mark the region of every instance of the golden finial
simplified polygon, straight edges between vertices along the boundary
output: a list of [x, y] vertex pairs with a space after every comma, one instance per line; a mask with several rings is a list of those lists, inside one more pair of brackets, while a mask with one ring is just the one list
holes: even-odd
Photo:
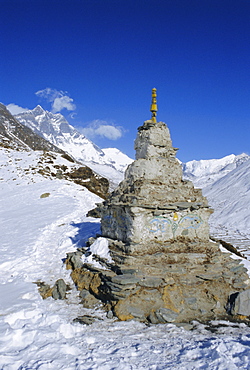
[[156, 88], [153, 88], [152, 91], [152, 101], [150, 111], [152, 112], [152, 116], [151, 118], [152, 122], [156, 123], [157, 122], [156, 118], [157, 112], [158, 111], [156, 98], [157, 96], [156, 92]]

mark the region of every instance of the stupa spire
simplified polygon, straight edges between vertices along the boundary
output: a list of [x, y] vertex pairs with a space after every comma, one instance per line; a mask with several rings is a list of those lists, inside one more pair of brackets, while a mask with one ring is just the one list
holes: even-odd
[[157, 92], [156, 88], [153, 88], [152, 91], [152, 101], [151, 105], [150, 110], [152, 113], [152, 115], [151, 120], [155, 123], [157, 122], [156, 118], [157, 112], [158, 111], [156, 97], [157, 97], [156, 90]]

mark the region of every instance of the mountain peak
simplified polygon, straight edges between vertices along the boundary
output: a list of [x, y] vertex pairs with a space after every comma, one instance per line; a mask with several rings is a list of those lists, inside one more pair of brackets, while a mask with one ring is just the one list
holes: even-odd
[[53, 151], [63, 153], [63, 151], [51, 143], [35, 133], [32, 129], [20, 123], [8, 110], [4, 105], [0, 104], [0, 147], [2, 147], [20, 150], [36, 150]]
[[31, 111], [35, 116], [37, 115], [40, 115], [46, 112], [40, 105], [38, 105], [32, 110]]

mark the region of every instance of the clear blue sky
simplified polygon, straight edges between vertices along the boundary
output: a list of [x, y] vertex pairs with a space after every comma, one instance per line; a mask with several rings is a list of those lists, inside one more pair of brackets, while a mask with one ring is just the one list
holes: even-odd
[[1, 27], [0, 48], [0, 101], [6, 105], [13, 103], [21, 107], [32, 109], [39, 103], [46, 109], [61, 112], [74, 125], [92, 134], [91, 139], [100, 147], [117, 147], [130, 156], [134, 156], [133, 142], [139, 126], [150, 117], [151, 89], [156, 86], [158, 94], [158, 120], [166, 122], [170, 129], [174, 147], [179, 147], [178, 158], [183, 161], [216, 158], [231, 154], [250, 153], [250, 0], [69, 0], [0, 0]]

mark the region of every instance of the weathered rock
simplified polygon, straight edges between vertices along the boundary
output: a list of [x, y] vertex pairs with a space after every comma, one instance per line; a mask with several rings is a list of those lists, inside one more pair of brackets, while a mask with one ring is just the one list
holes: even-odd
[[51, 285], [46, 284], [43, 282], [37, 282], [35, 283], [38, 287], [38, 290], [40, 294], [43, 299], [46, 299], [52, 296], [53, 287], [52, 289], [50, 286]]
[[121, 284], [122, 285], [128, 285], [135, 284], [140, 281], [139, 280], [139, 279], [133, 275], [127, 274], [123, 275], [121, 275], [115, 276], [111, 279], [113, 283]]
[[50, 196], [50, 193], [44, 193], [40, 195], [40, 198], [46, 198]]
[[79, 297], [81, 298], [81, 302], [85, 308], [94, 308], [99, 305], [100, 305], [100, 301], [91, 294], [88, 290], [84, 289], [80, 291]]
[[52, 293], [52, 297], [55, 299], [65, 299], [66, 297], [67, 286], [63, 279], [58, 279], [60, 280], [57, 280], [53, 288]]
[[231, 314], [236, 315], [250, 316], [250, 289], [248, 289], [239, 293], [234, 294], [233, 298], [231, 295], [231, 297], [232, 301], [233, 300], [231, 308]]
[[89, 325], [93, 324], [96, 320], [100, 320], [101, 319], [95, 316], [85, 315], [81, 316], [80, 316], [74, 319], [73, 322], [75, 322], [85, 325]]
[[173, 310], [168, 309], [163, 307], [155, 311], [155, 315], [159, 323], [169, 323], [173, 322], [177, 319], [178, 315], [178, 313], [173, 311]]
[[70, 252], [72, 253], [67, 253], [66, 266], [67, 269], [72, 269], [72, 270], [81, 268], [83, 265], [83, 263], [81, 259], [82, 255], [82, 253], [78, 252]]

